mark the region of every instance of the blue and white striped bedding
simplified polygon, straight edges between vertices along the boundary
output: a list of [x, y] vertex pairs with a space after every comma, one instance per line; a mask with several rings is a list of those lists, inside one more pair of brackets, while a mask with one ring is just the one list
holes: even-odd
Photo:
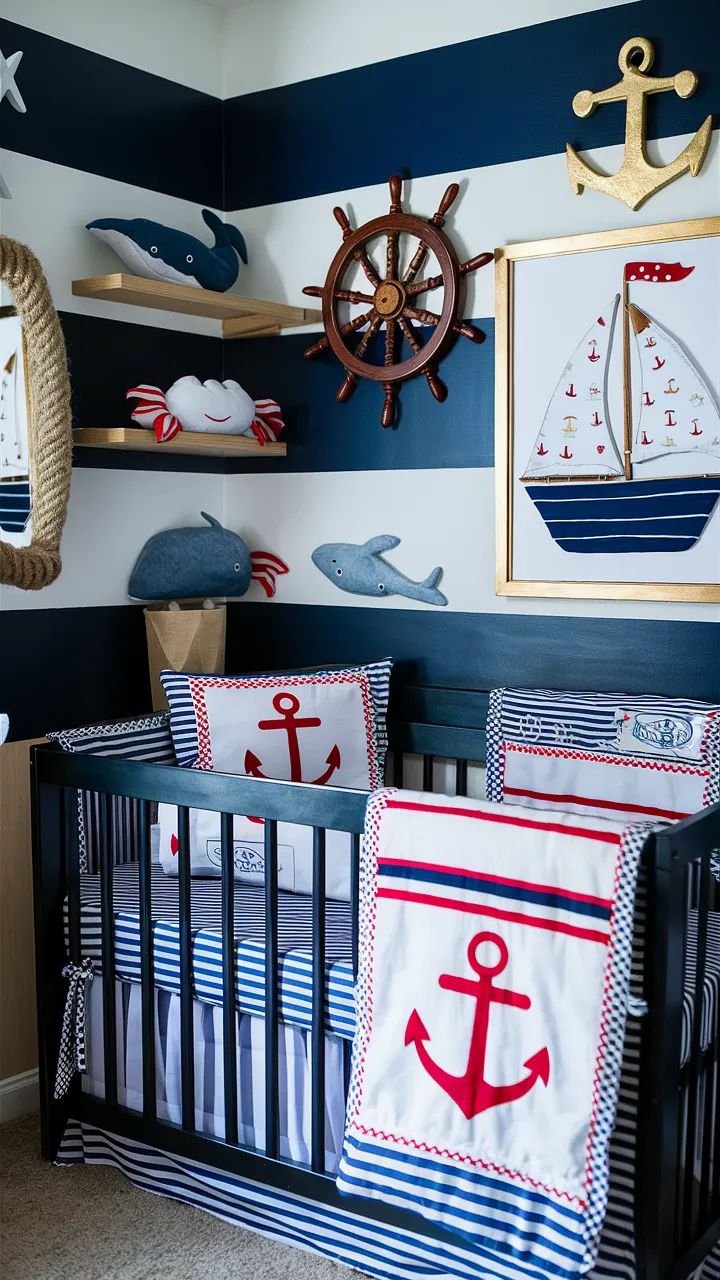
[[[282, 1020], [306, 1029], [312, 1025], [312, 904], [310, 896], [280, 892], [278, 934], [281, 979], [280, 1008]], [[235, 882], [236, 998], [238, 1010], [263, 1016], [265, 1007], [264, 957], [264, 886]], [[326, 900], [326, 1030], [333, 1034], [352, 1039], [356, 1027], [351, 957], [351, 920], [349, 903]], [[221, 880], [194, 878], [191, 885], [194, 971], [193, 996], [212, 1005], [222, 1003]], [[180, 992], [178, 879], [166, 876], [157, 864], [152, 865], [152, 907], [156, 986], [175, 994]], [[138, 867], [133, 863], [115, 866], [113, 885], [116, 928], [116, 977], [139, 984], [141, 978]], [[719, 1032], [720, 1002], [720, 913], [710, 912], [701, 1026], [702, 1045], [705, 1049]], [[100, 877], [83, 874], [80, 879], [82, 955], [101, 961]], [[696, 912], [689, 912], [682, 1047], [683, 1065], [690, 1054], [696, 945]], [[638, 978], [636, 994], [641, 995]]]
[[[279, 892], [278, 945], [280, 956], [280, 1008], [282, 1020], [307, 1029], [312, 1025], [312, 899], [307, 895]], [[265, 1007], [264, 956], [264, 886], [235, 882], [236, 1006], [243, 1012], [263, 1015]], [[194, 878], [191, 883], [194, 975], [193, 994], [199, 1000], [212, 1004], [222, 1003], [221, 880]], [[352, 1038], [355, 1023], [351, 952], [350, 906], [345, 901], [326, 901], [326, 1028], [335, 1035]], [[180, 992], [178, 878], [166, 876], [157, 864], [152, 865], [152, 911], [156, 986], [176, 994]], [[113, 890], [116, 937], [116, 977], [138, 984], [141, 978], [138, 867], [135, 863], [114, 868]], [[80, 879], [82, 955], [101, 961], [100, 877], [84, 873]]]

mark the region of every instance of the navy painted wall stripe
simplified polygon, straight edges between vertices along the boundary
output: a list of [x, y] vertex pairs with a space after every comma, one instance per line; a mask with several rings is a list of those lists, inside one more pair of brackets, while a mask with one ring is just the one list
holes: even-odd
[[[73, 424], [78, 427], [133, 427], [125, 391], [141, 383], [157, 384], [165, 392], [178, 377], [193, 373], [202, 380], [222, 377], [222, 340], [215, 337], [113, 320], [63, 311], [60, 316], [68, 353], [73, 405]], [[225, 473], [225, 460], [170, 455], [159, 445], [152, 455], [80, 448], [74, 451], [74, 466], [131, 469], [143, 469]]]
[[720, 114], [720, 81], [717, 75], [717, 52], [720, 42], [720, 7], [715, 0], [639, 0], [633, 3], [547, 22], [228, 100], [225, 105], [226, 208], [235, 210], [384, 182], [390, 173], [406, 171], [414, 176], [439, 174], [563, 152], [567, 141], [586, 149], [623, 142], [624, 110], [608, 105], [583, 122], [572, 113], [571, 100], [580, 88], [604, 89], [616, 78], [619, 47], [632, 35], [643, 34], [656, 44], [655, 74], [666, 75], [689, 66], [700, 75], [700, 89], [689, 102], [667, 93], [649, 100], [648, 128], [651, 138], [693, 132], [708, 113]]
[[374, 661], [391, 654], [397, 661], [403, 682], [466, 689], [480, 689], [506, 684], [600, 691], [643, 692], [720, 700], [720, 628], [710, 623], [507, 614], [478, 614], [336, 606], [271, 605], [237, 602], [228, 607], [227, 670], [257, 670], [318, 664]]
[[344, 374], [339, 363], [330, 352], [306, 362], [302, 353], [315, 339], [304, 334], [224, 343], [224, 377], [237, 379], [255, 398], [271, 395], [281, 405], [286, 422], [287, 458], [266, 461], [230, 462], [229, 471], [316, 472], [493, 466], [493, 408], [494, 320], [482, 317], [473, 321], [488, 336], [479, 347], [460, 337], [440, 365], [439, 374], [450, 391], [444, 405], [433, 400], [423, 378], [416, 378], [402, 385], [398, 420], [394, 428], [381, 429], [382, 392], [377, 386], [363, 381], [348, 404], [338, 404], [335, 397]]
[[[0, 20], [0, 45], [7, 54], [21, 48], [24, 55], [16, 78], [28, 110], [24, 115], [4, 107], [2, 117], [2, 145], [9, 150], [219, 208], [223, 207], [222, 102], [217, 98], [6, 20]], [[88, 208], [87, 220], [117, 212], [111, 207]], [[143, 216], [142, 200], [139, 196], [137, 216]], [[198, 221], [198, 233], [202, 235], [205, 227]], [[141, 28], [136, 38], [143, 40]]]
[[[443, 614], [407, 610], [236, 603], [228, 606], [227, 670], [249, 672], [337, 663], [361, 663], [394, 655], [398, 683], [472, 690], [507, 684], [658, 694], [720, 701], [720, 627], [706, 623], [489, 614]], [[9, 713], [13, 740], [43, 735], [46, 731], [145, 712], [150, 708], [144, 621], [141, 606], [6, 611], [0, 615], [4, 652], [13, 656], [0, 668], [0, 705]]]

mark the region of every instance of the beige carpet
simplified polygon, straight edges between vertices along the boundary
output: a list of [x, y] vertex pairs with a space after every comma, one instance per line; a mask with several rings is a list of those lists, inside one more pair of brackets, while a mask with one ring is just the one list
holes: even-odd
[[244, 1280], [346, 1280], [358, 1274], [347, 1268], [268, 1240], [225, 1223], [201, 1211], [137, 1189], [120, 1173], [109, 1168], [78, 1166], [58, 1169], [40, 1160], [37, 1119], [32, 1117], [0, 1127], [0, 1276], [5, 1280]]

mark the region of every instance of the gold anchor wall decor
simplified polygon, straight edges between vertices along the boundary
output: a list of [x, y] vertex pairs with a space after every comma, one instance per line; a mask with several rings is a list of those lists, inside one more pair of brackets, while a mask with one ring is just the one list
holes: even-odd
[[655, 166], [648, 160], [646, 152], [646, 103], [648, 95], [674, 90], [681, 98], [690, 98], [697, 89], [698, 76], [690, 70], [684, 70], [672, 76], [661, 78], [647, 75], [654, 62], [654, 45], [645, 37], [633, 37], [622, 46], [618, 58], [622, 79], [606, 90], [595, 92], [585, 89], [576, 94], [572, 104], [575, 114], [583, 118], [590, 116], [598, 105], [626, 100], [625, 150], [622, 166], [615, 175], [603, 175], [583, 160], [569, 143], [566, 148], [569, 177], [575, 194], [582, 194], [585, 187], [592, 188], [621, 200], [633, 210], [637, 210], [650, 196], [687, 171], [696, 176], [703, 165], [711, 139], [712, 119], [709, 115], [686, 147], [674, 160], [663, 166]]

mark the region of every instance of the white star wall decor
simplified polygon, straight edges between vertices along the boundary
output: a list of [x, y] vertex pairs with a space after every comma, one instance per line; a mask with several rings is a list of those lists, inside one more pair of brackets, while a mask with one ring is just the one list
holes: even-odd
[[20, 92], [15, 81], [15, 74], [23, 55], [22, 51], [18, 51], [6, 59], [0, 49], [0, 102], [7, 96], [10, 105], [20, 112], [25, 113], [27, 109]]

